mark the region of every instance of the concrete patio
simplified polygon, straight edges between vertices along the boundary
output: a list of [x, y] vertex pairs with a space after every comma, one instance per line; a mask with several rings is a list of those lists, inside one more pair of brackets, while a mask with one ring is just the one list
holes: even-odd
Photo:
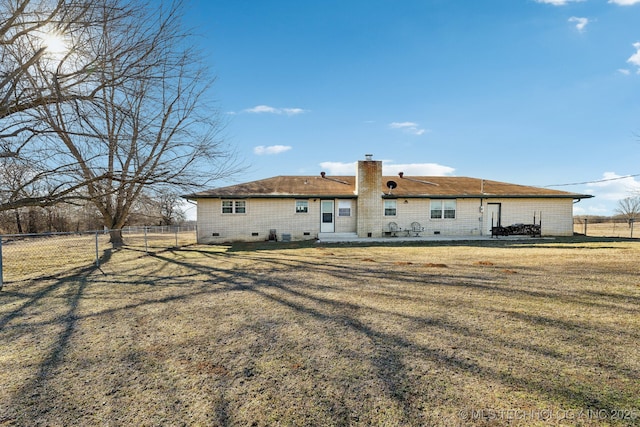
[[319, 233], [317, 243], [339, 243], [343, 242], [366, 243], [382, 243], [405, 242], [425, 242], [448, 241], [485, 241], [498, 240], [521, 241], [527, 241], [533, 239], [551, 239], [548, 237], [534, 237], [522, 235], [493, 237], [490, 235], [476, 235], [454, 236], [433, 235], [425, 236], [411, 236], [403, 235], [379, 237], [358, 237], [356, 233]]

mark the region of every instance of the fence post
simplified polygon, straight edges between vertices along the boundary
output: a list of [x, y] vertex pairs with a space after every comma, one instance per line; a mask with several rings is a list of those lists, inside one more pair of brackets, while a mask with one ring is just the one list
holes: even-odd
[[98, 268], [100, 267], [99, 254], [98, 231], [96, 231], [95, 234], [95, 254], [96, 258], [95, 259], [96, 267]]
[[144, 226], [144, 234], [145, 252], [148, 254], [147, 234], [147, 228], [148, 227]]
[[3, 268], [2, 249], [2, 236], [0, 236], [0, 290], [2, 290], [3, 286]]
[[587, 230], [588, 218], [585, 217], [584, 222], [584, 235], [587, 236]]

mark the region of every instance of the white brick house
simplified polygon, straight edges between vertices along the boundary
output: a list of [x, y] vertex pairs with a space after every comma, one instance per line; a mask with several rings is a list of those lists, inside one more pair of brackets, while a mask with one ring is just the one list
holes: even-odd
[[216, 243], [236, 241], [262, 241], [272, 238], [297, 240], [316, 239], [324, 233], [350, 233], [354, 236], [375, 238], [384, 236], [410, 234], [412, 223], [418, 223], [419, 235], [466, 236], [491, 235], [492, 226], [518, 224], [540, 224], [542, 235], [569, 236], [573, 234], [573, 203], [593, 196], [467, 177], [410, 177], [401, 173], [397, 176], [382, 176], [382, 162], [373, 160], [367, 154], [367, 160], [358, 161], [356, 176], [327, 176], [324, 172], [319, 176], [280, 176], [201, 192], [184, 196], [197, 202], [198, 243]]

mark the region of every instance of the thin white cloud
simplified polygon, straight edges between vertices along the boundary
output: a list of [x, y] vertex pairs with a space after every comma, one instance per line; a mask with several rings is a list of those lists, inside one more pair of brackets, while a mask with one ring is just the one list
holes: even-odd
[[399, 129], [411, 127], [415, 127], [419, 126], [415, 123], [413, 122], [393, 122], [389, 124], [389, 126], [390, 128]]
[[248, 113], [261, 114], [265, 114], [290, 115], [288, 116], [302, 114], [308, 111], [300, 108], [279, 108], [266, 105], [257, 105], [257, 106], [243, 110], [243, 112]]
[[291, 146], [279, 145], [273, 145], [271, 146], [256, 146], [253, 150], [254, 154], [259, 155], [270, 155], [279, 154], [291, 150], [292, 148]]
[[626, 69], [618, 69], [617, 71], [621, 74], [626, 75], [630, 75], [630, 70]]
[[[455, 170], [454, 168], [434, 163], [421, 163], [399, 164], [395, 164], [391, 161], [383, 161], [383, 175], [396, 175], [402, 171], [406, 176], [447, 176], [452, 175]], [[357, 167], [357, 162], [346, 163], [340, 162], [323, 162], [319, 165], [328, 175], [354, 175]]]
[[447, 176], [452, 175], [455, 169], [451, 167], [434, 163], [420, 163], [398, 164], [387, 164], [383, 163], [383, 173], [386, 175], [396, 175], [401, 172], [408, 176]]
[[357, 162], [346, 163], [340, 162], [332, 162], [321, 162], [320, 165], [323, 171], [330, 175], [354, 175], [357, 167]]
[[389, 124], [389, 128], [402, 130], [403, 132], [408, 133], [414, 135], [422, 135], [427, 132], [427, 130], [419, 127], [419, 124], [412, 122], [393, 122]]
[[614, 172], [605, 172], [601, 181], [588, 184], [589, 191], [599, 199], [605, 200], [616, 201], [623, 199], [632, 195], [640, 194], [640, 182], [635, 177], [623, 176], [619, 175]]
[[574, 16], [569, 18], [568, 22], [572, 23], [576, 23], [575, 24], [576, 29], [580, 32], [584, 32], [587, 25], [590, 22], [588, 18], [580, 17], [576, 17]]
[[636, 51], [632, 56], [628, 58], [627, 63], [629, 63], [638, 67], [638, 72], [640, 72], [640, 42], [633, 43], [633, 47], [637, 50]]
[[534, 0], [538, 3], [546, 4], [550, 4], [554, 6], [563, 6], [573, 2], [581, 2], [586, 0]]
[[281, 109], [284, 114], [291, 115], [303, 114], [304, 113], [308, 111], [300, 108], [284, 108], [282, 109]]
[[259, 113], [257, 114], [266, 113], [273, 113], [273, 114], [277, 113], [277, 109], [276, 108], [265, 105], [260, 105], [250, 108], [244, 110], [244, 112], [251, 113]]
[[609, 0], [608, 4], [609, 3], [611, 3], [616, 4], [622, 6], [629, 6], [631, 5], [640, 4], [640, 0]]
[[587, 200], [583, 200], [578, 204], [574, 205], [573, 212], [574, 216], [583, 215], [600, 215], [604, 216], [611, 215], [614, 213], [611, 206], [599, 203], [593, 203], [590, 201], [594, 199]]

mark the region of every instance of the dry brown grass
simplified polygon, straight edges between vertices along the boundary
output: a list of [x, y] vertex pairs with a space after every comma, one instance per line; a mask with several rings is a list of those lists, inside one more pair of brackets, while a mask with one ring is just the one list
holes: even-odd
[[434, 425], [640, 425], [640, 287], [640, 245], [632, 242], [533, 240], [525, 243], [507, 242], [375, 247], [267, 244], [241, 247], [198, 246], [133, 258], [130, 251], [115, 252], [99, 271], [89, 269], [58, 279], [9, 283], [0, 294], [0, 425]]
[[[104, 233], [84, 233], [80, 234], [58, 234], [22, 237], [18, 236], [3, 239], [2, 249], [3, 277], [6, 282], [33, 279], [63, 274], [71, 268], [77, 268], [89, 266], [96, 263], [96, 242], [98, 247], [98, 257], [104, 256], [112, 246], [109, 242], [109, 235]], [[124, 233], [124, 240], [127, 248], [139, 252], [159, 252], [175, 246], [186, 246], [194, 243], [196, 239], [195, 232], [191, 231], [183, 231], [177, 234], [171, 232], [163, 233], [148, 233], [145, 237], [144, 233]]]

